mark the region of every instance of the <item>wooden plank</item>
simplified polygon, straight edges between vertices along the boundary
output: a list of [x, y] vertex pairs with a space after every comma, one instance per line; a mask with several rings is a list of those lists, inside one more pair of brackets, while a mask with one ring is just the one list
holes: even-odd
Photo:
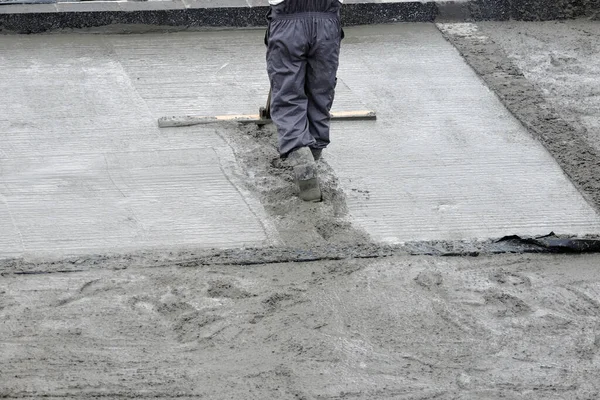
[[[233, 122], [246, 123], [267, 124], [271, 122], [271, 120], [261, 119], [258, 114], [247, 114], [245, 115], [232, 115], [210, 116], [181, 116], [161, 117], [158, 121], [158, 126], [162, 128], [169, 127], [176, 127], [189, 126], [201, 124], [206, 124], [218, 122]], [[366, 110], [361, 110], [359, 111], [345, 111], [332, 113], [332, 120], [372, 120], [376, 119], [376, 114], [374, 111]]]
[[257, 113], [252, 115], [239, 115], [207, 116], [181, 116], [163, 117], [158, 120], [158, 126], [162, 128], [167, 127], [178, 127], [212, 123], [229, 121], [234, 122], [257, 122], [261, 120], [260, 116]]
[[375, 111], [367, 110], [361, 110], [359, 111], [347, 111], [335, 112], [331, 113], [331, 119], [334, 120], [376, 120], [376, 115]]

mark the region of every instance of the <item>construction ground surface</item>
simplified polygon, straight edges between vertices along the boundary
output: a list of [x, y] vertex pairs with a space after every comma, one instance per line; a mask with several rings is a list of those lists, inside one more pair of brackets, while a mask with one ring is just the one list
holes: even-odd
[[[289, 167], [277, 157], [275, 128], [227, 124], [158, 129], [157, 119], [164, 116], [256, 113], [268, 92], [262, 29], [112, 34], [102, 29], [37, 35], [1, 35], [0, 45], [0, 397], [288, 399], [599, 399], [600, 391], [600, 256], [492, 252], [494, 240], [511, 235], [535, 236], [553, 233], [573, 237], [600, 236], [598, 165], [575, 157], [600, 151], [600, 22], [585, 19], [565, 22], [490, 22], [474, 24], [409, 23], [346, 28], [333, 111], [375, 109], [378, 120], [332, 123], [332, 142], [319, 165], [325, 201], [308, 205], [297, 198]], [[541, 109], [550, 115], [538, 124]], [[560, 135], [543, 134], [558, 128]]]

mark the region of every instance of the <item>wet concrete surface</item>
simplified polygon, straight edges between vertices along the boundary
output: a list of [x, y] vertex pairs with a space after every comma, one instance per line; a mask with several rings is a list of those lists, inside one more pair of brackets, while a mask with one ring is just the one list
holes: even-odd
[[[2, 147], [2, 219], [11, 222], [2, 235], [2, 256], [64, 255], [161, 247], [227, 247], [335, 243], [396, 243], [405, 241], [498, 238], [506, 235], [569, 234], [592, 234], [600, 232], [600, 220], [550, 156], [506, 110], [432, 24], [408, 24], [350, 29], [343, 45], [336, 110], [374, 108], [380, 116], [376, 122], [335, 123], [332, 128], [333, 143], [324, 156], [322, 174], [329, 197], [316, 213], [296, 198], [288, 170], [270, 167], [276, 157], [273, 132], [246, 131], [235, 126], [219, 125], [158, 129], [155, 120], [165, 115], [254, 113], [263, 102], [268, 85], [264, 68], [264, 49], [261, 30], [132, 35], [81, 35], [5, 36], [2, 41], [2, 106], [5, 111], [0, 124], [6, 136]], [[304, 236], [295, 234], [299, 223], [306, 227]]]
[[600, 284], [597, 256], [535, 256], [510, 255], [478, 258], [393, 257], [374, 260], [347, 260], [323, 262], [260, 265], [254, 266], [150, 267], [142, 261], [126, 263], [120, 270], [94, 269], [82, 272], [27, 275], [3, 274], [0, 295], [0, 371], [0, 394], [6, 398], [48, 397], [53, 398], [112, 398], [311, 399], [594, 399], [599, 397], [600, 339], [598, 328]]
[[461, 238], [500, 237], [511, 233], [534, 235], [552, 232], [596, 233], [598, 217], [568, 181], [554, 160], [504, 107], [462, 59], [454, 47], [445, 41], [434, 25], [384, 25], [376, 30], [369, 27], [355, 29], [343, 48], [342, 65], [339, 76], [362, 101], [379, 113], [377, 122], [334, 125], [334, 140], [325, 158], [337, 173], [347, 194], [350, 212], [357, 223], [379, 241], [396, 242], [411, 240], [447, 240]]
[[70, 254], [144, 248], [193, 245], [203, 243], [208, 246], [225, 247], [274, 243], [260, 205], [236, 183], [240, 175], [234, 157], [226, 143], [208, 129], [196, 139], [184, 131], [169, 135], [156, 127], [156, 117], [132, 84], [132, 79], [115, 56], [113, 46], [105, 43], [106, 38], [60, 35], [53, 37], [17, 37], [1, 41], [2, 116], [0, 122], [4, 136], [0, 164], [2, 170], [1, 203], [2, 214], [11, 221], [0, 235], [8, 247], [2, 247], [2, 256], [45, 253]]
[[499, 24], [491, 22], [478, 24], [479, 29], [502, 48], [528, 80], [537, 86], [543, 95], [562, 117], [581, 129], [585, 140], [600, 153], [600, 122], [597, 117], [597, 111], [600, 107], [600, 43], [600, 24], [596, 21], [585, 19], [565, 23], [556, 21], [535, 23], [512, 22]]
[[[484, 172], [493, 163], [466, 152], [473, 145], [476, 151], [491, 151], [481, 140], [535, 157], [533, 175], [517, 163], [503, 163], [500, 174], [535, 177], [538, 168], [555, 178], [543, 177], [544, 185], [503, 185], [501, 179], [494, 188], [500, 199], [513, 193], [513, 206], [541, 193], [540, 208], [564, 204], [558, 195], [549, 195], [547, 183], [558, 182], [559, 195], [573, 199], [554, 220], [569, 221], [571, 227], [594, 226], [593, 218], [577, 226], [570, 207], [593, 213], [569, 182], [561, 184], [559, 165], [572, 175], [561, 159], [557, 165], [522, 129], [502, 130], [515, 124], [478, 79], [429, 26], [387, 27], [386, 35], [349, 29], [349, 40], [345, 44], [337, 107], [375, 106], [380, 115], [376, 125], [334, 124], [334, 144], [318, 168], [324, 183], [325, 203], [307, 206], [295, 197], [289, 168], [277, 160], [273, 126], [261, 129], [228, 125], [157, 130], [156, 118], [164, 113], [223, 110], [221, 107], [254, 112], [263, 103], [265, 78], [261, 59], [252, 55], [264, 50], [256, 41], [262, 32], [224, 33], [222, 43], [208, 33], [80, 37], [77, 34], [0, 39], [0, 398], [511, 399], [511, 400], [596, 399], [600, 397], [600, 257], [591, 255], [492, 254], [493, 252], [539, 251], [536, 247], [505, 247], [491, 239], [415, 242], [393, 247], [375, 241], [378, 227], [354, 216], [385, 190], [398, 198], [394, 181], [411, 176], [390, 173], [387, 184], [372, 191], [356, 184], [366, 182], [364, 172], [345, 157], [361, 159], [367, 147], [399, 154], [375, 161], [391, 169], [401, 166], [424, 180], [442, 179], [417, 168], [428, 149], [398, 145], [431, 140], [431, 146], [466, 153], [463, 164], [431, 152], [443, 167], [471, 171], [478, 159]], [[501, 73], [503, 66], [488, 57], [489, 44], [453, 41], [485, 81], [515, 113], [515, 104], [528, 111], [527, 103], [508, 102], [482, 66]], [[481, 131], [460, 116], [477, 109], [493, 129]], [[60, 246], [89, 245], [91, 255], [66, 257]], [[397, 61], [370, 55], [377, 46], [395, 50]], [[462, 104], [438, 89], [481, 96], [478, 102], [460, 96]], [[435, 135], [442, 115], [452, 137]], [[418, 50], [419, 34], [430, 40], [432, 51]], [[421, 128], [409, 135], [397, 127], [407, 125]], [[585, 196], [596, 192], [574, 179]], [[523, 91], [522, 81], [499, 81]], [[206, 248], [219, 237], [225, 249]], [[228, 194], [211, 203], [213, 189]], [[24, 252], [23, 242], [45, 251]], [[536, 112], [518, 117], [531, 125]], [[387, 139], [384, 146], [367, 146], [373, 140]], [[539, 228], [551, 229], [541, 214]], [[476, 182], [491, 184], [477, 171]], [[382, 208], [382, 214], [398, 212], [395, 207]], [[424, 205], [437, 191], [424, 193]], [[433, 208], [431, 212], [452, 211], [451, 207]], [[258, 247], [241, 247], [257, 239]]]
[[532, 23], [514, 22], [497, 25], [498, 32], [493, 31], [494, 23], [473, 24], [469, 23], [449, 24], [437, 24], [445, 36], [457, 47], [467, 62], [499, 97], [504, 104], [546, 148], [581, 192], [596, 209], [600, 208], [600, 182], [596, 177], [600, 175], [600, 147], [597, 133], [599, 124], [594, 111], [597, 106], [596, 96], [598, 76], [595, 47], [598, 35], [597, 23], [586, 19], [568, 22]]

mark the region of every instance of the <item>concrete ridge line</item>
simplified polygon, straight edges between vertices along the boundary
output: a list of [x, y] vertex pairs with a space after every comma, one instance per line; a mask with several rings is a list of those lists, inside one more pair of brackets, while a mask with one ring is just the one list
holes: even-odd
[[18, 258], [0, 260], [0, 276], [9, 275], [28, 275], [82, 272], [93, 269], [162, 268], [174, 267], [193, 268], [208, 266], [246, 266], [287, 263], [297, 263], [351, 259], [364, 259], [400, 256], [467, 257], [489, 256], [505, 254], [525, 254], [529, 253], [544, 254], [567, 254], [600, 253], [600, 238], [574, 238], [562, 236], [556, 236], [552, 234], [541, 237], [527, 237], [509, 236], [499, 239], [490, 239], [483, 241], [437, 241], [404, 243], [400, 245], [380, 245], [374, 244], [339, 246], [316, 246], [311, 249], [300, 249], [281, 247], [234, 249], [222, 249], [152, 252], [148, 251], [126, 254], [114, 254], [96, 255], [39, 261], [34, 259]]

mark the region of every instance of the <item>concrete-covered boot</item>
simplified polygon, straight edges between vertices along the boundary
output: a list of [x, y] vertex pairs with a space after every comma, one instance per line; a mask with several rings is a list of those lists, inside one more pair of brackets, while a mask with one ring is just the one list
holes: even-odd
[[293, 167], [294, 175], [295, 180], [299, 188], [299, 196], [303, 201], [318, 202], [322, 201], [322, 197], [317, 175], [317, 167], [311, 151], [307, 146], [296, 150], [289, 154], [287, 158]]
[[319, 161], [321, 157], [323, 149], [311, 148], [310, 149], [310, 150], [312, 154], [315, 161]]

